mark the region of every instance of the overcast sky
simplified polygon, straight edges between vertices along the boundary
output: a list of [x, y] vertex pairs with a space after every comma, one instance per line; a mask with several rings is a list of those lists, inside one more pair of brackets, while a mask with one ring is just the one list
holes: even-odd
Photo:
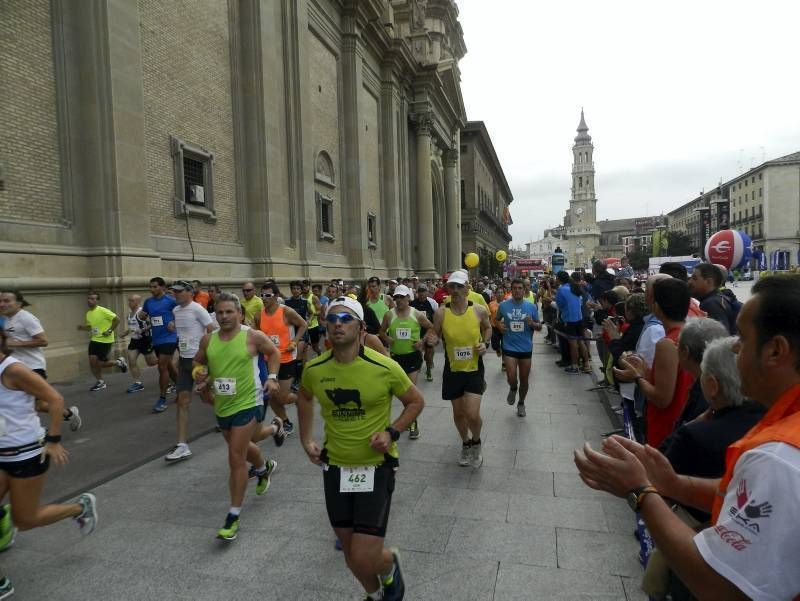
[[659, 3], [625, 0], [552, 2], [544, 0], [457, 0], [468, 53], [461, 62], [462, 88], [468, 118], [485, 122], [513, 194], [511, 231], [515, 245], [540, 238], [543, 228], [560, 224], [569, 203], [573, 140], [583, 106], [594, 145], [598, 220], [666, 213], [734, 175], [766, 160], [800, 150], [800, 46], [797, 36], [800, 1], [763, 0], [759, 2], [700, 0]]

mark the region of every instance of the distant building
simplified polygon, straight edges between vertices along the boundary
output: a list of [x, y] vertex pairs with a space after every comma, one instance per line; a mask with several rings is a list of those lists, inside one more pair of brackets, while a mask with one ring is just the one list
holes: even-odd
[[497, 250], [508, 250], [509, 243], [512, 239], [508, 227], [512, 223], [509, 208], [513, 197], [485, 125], [482, 121], [469, 121], [461, 131], [460, 138], [461, 202], [461, 247], [464, 253], [471, 252], [477, 253], [481, 259], [479, 269], [482, 274], [487, 273]]
[[604, 220], [597, 223], [601, 233], [596, 258], [619, 258], [638, 251], [649, 252], [652, 242], [652, 231], [665, 223], [665, 216], [650, 216], [648, 217], [631, 218], [612, 220]]
[[547, 258], [552, 254], [556, 247], [563, 243], [563, 240], [552, 235], [551, 231], [546, 230], [545, 235], [542, 239], [532, 242], [525, 243], [527, 258]]

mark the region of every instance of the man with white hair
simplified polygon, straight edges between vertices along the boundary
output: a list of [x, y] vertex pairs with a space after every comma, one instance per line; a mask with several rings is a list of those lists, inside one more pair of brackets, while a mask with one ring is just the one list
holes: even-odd
[[[397, 443], [401, 433], [418, 417], [424, 406], [424, 398], [399, 365], [388, 357], [361, 344], [365, 312], [359, 302], [345, 295], [330, 301], [326, 318], [328, 339], [333, 347], [307, 363], [302, 376], [297, 403], [301, 442], [311, 462], [322, 467], [326, 507], [330, 523], [342, 545], [348, 567], [364, 588], [368, 600], [402, 600], [405, 587], [396, 550], [385, 549], [384, 542], [395, 481], [395, 472], [399, 465]], [[320, 447], [313, 436], [314, 396], [318, 399], [325, 428], [324, 447]], [[395, 420], [391, 421], [392, 399], [395, 395], [403, 404], [403, 411]]]

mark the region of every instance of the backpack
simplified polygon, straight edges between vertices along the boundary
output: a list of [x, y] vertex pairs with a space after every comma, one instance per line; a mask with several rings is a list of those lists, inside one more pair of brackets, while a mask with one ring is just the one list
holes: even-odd
[[722, 296], [725, 300], [728, 307], [728, 311], [733, 328], [736, 329], [736, 321], [743, 305], [743, 303], [737, 299], [733, 291], [726, 288], [721, 291]]

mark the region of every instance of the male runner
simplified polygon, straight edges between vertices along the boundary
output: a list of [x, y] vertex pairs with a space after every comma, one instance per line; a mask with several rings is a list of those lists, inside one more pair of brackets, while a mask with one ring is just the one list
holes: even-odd
[[173, 310], [176, 305], [176, 301], [173, 297], [166, 294], [166, 282], [162, 277], [152, 277], [149, 283], [151, 298], [145, 300], [142, 310], [136, 315], [141, 321], [149, 320], [151, 327], [153, 347], [157, 356], [159, 375], [159, 389], [160, 395], [152, 409], [153, 413], [160, 413], [167, 409], [166, 395], [170, 380], [177, 382], [177, 371], [173, 360], [173, 356], [177, 348], [177, 335], [175, 331], [167, 326], [174, 320]]
[[251, 327], [254, 323], [256, 315], [260, 314], [263, 307], [263, 303], [260, 298], [256, 293], [255, 285], [251, 280], [242, 284], [242, 291], [243, 295], [240, 302], [243, 312], [243, 323]]
[[102, 368], [118, 367], [124, 374], [127, 370], [127, 365], [124, 358], [120, 357], [114, 361], [107, 360], [115, 339], [114, 331], [119, 323], [119, 319], [115, 313], [108, 309], [99, 305], [99, 293], [92, 291], [87, 296], [87, 302], [88, 310], [85, 316], [85, 324], [76, 326], [78, 330], [89, 331], [91, 335], [88, 350], [90, 369], [97, 382], [89, 390], [93, 392], [105, 389], [107, 385], [102, 378]]
[[192, 375], [192, 361], [198, 350], [200, 341], [204, 334], [212, 332], [214, 328], [213, 321], [205, 308], [193, 300], [194, 290], [190, 282], [179, 280], [170, 286], [178, 305], [173, 309], [174, 321], [167, 325], [177, 331], [179, 358], [177, 385], [177, 410], [176, 414], [177, 426], [177, 444], [165, 457], [166, 462], [175, 462], [189, 458], [192, 454], [188, 444], [188, 428], [191, 398], [194, 385]]
[[[231, 504], [223, 527], [217, 532], [217, 538], [228, 541], [236, 540], [238, 533], [241, 509], [248, 480], [247, 461], [256, 467], [255, 473], [258, 479], [256, 494], [261, 495], [269, 488], [271, 476], [277, 467], [277, 462], [271, 459], [267, 462], [256, 444], [251, 440], [259, 438], [259, 430], [265, 437], [280, 427], [262, 425], [264, 417], [263, 392], [267, 392], [271, 397], [278, 394], [277, 375], [280, 363], [279, 351], [263, 333], [242, 324], [242, 309], [237, 295], [222, 292], [216, 296], [216, 314], [220, 329], [202, 337], [195, 359], [192, 374], [198, 383], [198, 391], [213, 398], [214, 408], [218, 424], [228, 445], [229, 481]], [[263, 354], [268, 364], [268, 375], [262, 391], [259, 375], [258, 354]]]
[[[435, 312], [439, 306], [437, 302], [429, 295], [429, 290], [427, 284], [419, 284], [417, 290], [417, 298], [411, 301], [410, 305], [417, 310], [424, 312], [428, 320], [432, 323]], [[434, 366], [434, 347], [427, 343], [424, 346], [423, 354], [426, 366], [426, 380], [430, 383], [433, 379], [432, 374], [432, 370]], [[428, 329], [423, 329], [420, 336], [424, 339]]]
[[528, 383], [531, 366], [533, 330], [540, 331], [542, 327], [539, 318], [537, 306], [525, 299], [525, 288], [522, 280], [515, 278], [512, 282], [512, 298], [504, 301], [498, 307], [497, 320], [502, 336], [502, 351], [509, 388], [507, 399], [509, 405], [514, 405], [519, 381], [519, 399], [517, 403], [517, 416], [526, 417], [525, 400], [528, 390]]
[[[419, 312], [410, 305], [411, 290], [406, 286], [400, 285], [395, 288], [393, 299], [396, 307], [389, 311], [384, 317], [379, 335], [385, 344], [389, 346], [391, 358], [397, 362], [415, 386], [422, 363], [423, 356], [421, 351], [426, 347], [426, 343], [422, 338], [423, 331], [433, 327], [424, 312]], [[409, 439], [414, 440], [419, 439], [420, 433], [416, 418], [409, 426]]]
[[[364, 328], [364, 310], [358, 301], [345, 297], [339, 297], [330, 302], [327, 318], [327, 334], [333, 348], [309, 361], [303, 375], [298, 398], [298, 410], [301, 442], [311, 462], [322, 466], [326, 506], [330, 522], [342, 545], [348, 567], [367, 593], [367, 600], [393, 601], [403, 599], [405, 587], [396, 552], [385, 548], [384, 542], [398, 463], [397, 439], [425, 407], [422, 395], [395, 361], [360, 344]], [[314, 396], [319, 401], [325, 428], [325, 442], [322, 450], [313, 438]], [[398, 397], [404, 406], [402, 413], [391, 422], [392, 396]]]
[[[301, 317], [306, 321], [306, 327], [310, 320], [310, 314], [308, 301], [302, 294], [302, 282], [299, 280], [290, 281], [290, 292], [291, 296], [285, 300], [284, 304], [290, 307]], [[306, 349], [307, 345], [306, 336], [297, 345], [296, 373], [294, 383], [291, 389], [296, 393], [302, 373]], [[286, 433], [289, 434], [294, 430], [291, 424]]]
[[138, 365], [138, 356], [143, 356], [147, 365], [152, 366], [156, 365], [157, 361], [152, 344], [152, 338], [150, 334], [150, 325], [137, 317], [142, 308], [141, 304], [142, 300], [139, 294], [130, 294], [128, 298], [129, 313], [127, 317], [127, 328], [119, 337], [131, 336], [126, 352], [130, 371], [134, 381], [127, 389], [127, 393], [134, 393], [145, 389], [141, 377], [141, 371]]
[[308, 304], [308, 310], [309, 314], [307, 334], [306, 337], [310, 343], [311, 347], [318, 356], [321, 352], [319, 344], [320, 339], [319, 326], [319, 316], [322, 312], [322, 307], [319, 297], [312, 291], [310, 281], [306, 279], [302, 281], [302, 291], [301, 295], [305, 298]]
[[291, 386], [296, 376], [297, 368], [297, 349], [304, 336], [307, 326], [307, 321], [288, 305], [281, 305], [277, 302], [281, 295], [278, 287], [275, 283], [267, 283], [262, 286], [261, 297], [264, 304], [264, 308], [256, 321], [256, 327], [265, 334], [278, 349], [280, 354], [280, 366], [278, 372], [279, 393], [269, 398], [269, 405], [277, 416], [281, 418], [284, 429], [288, 435], [294, 431], [294, 426], [288, 417], [285, 406], [294, 402], [296, 397], [291, 391]]
[[[524, 289], [523, 299], [535, 305], [536, 305], [536, 294], [532, 289], [531, 278], [524, 278], [522, 281]], [[512, 281], [512, 298], [513, 296], [513, 279]]]
[[[373, 276], [368, 279], [367, 286], [367, 296], [366, 305], [373, 310], [379, 322], [382, 323], [385, 315], [393, 306], [393, 300], [389, 295], [381, 293], [381, 282], [380, 278]], [[392, 286], [390, 290], [394, 290], [395, 286]]]
[[481, 397], [485, 389], [483, 355], [489, 346], [492, 331], [488, 310], [467, 300], [467, 273], [459, 270], [451, 273], [446, 284], [451, 300], [439, 308], [434, 317], [433, 328], [426, 335], [432, 343], [437, 343], [439, 338], [443, 338], [445, 347], [445, 363], [442, 386], [442, 398], [452, 401], [454, 422], [462, 440], [462, 447], [459, 462], [461, 466], [472, 466], [475, 470], [482, 465], [481, 438], [482, 420], [480, 414]]

